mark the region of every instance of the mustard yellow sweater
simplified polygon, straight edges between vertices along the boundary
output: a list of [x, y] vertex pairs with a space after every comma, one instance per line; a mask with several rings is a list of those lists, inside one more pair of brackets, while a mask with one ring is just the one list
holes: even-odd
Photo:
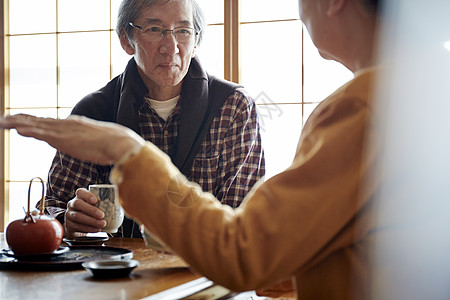
[[127, 214], [141, 223], [198, 272], [219, 284], [236, 291], [258, 289], [291, 275], [295, 279], [298, 299], [368, 299], [368, 251], [374, 238], [370, 233], [374, 226], [372, 222], [373, 195], [379, 186], [380, 177], [372, 172], [378, 153], [378, 143], [368, 143], [368, 137], [377, 137], [378, 133], [371, 96], [375, 70], [365, 70], [322, 102], [311, 115], [302, 132], [294, 161], [287, 170], [254, 187], [241, 206], [235, 210], [221, 204], [210, 194], [202, 192], [198, 186], [187, 181], [173, 165], [168, 157], [150, 142], [134, 155], [115, 167], [112, 178], [118, 186], [122, 204]]

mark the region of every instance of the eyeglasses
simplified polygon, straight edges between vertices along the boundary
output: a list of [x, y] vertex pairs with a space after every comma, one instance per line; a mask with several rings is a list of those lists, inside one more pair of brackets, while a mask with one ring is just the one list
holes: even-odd
[[182, 43], [190, 42], [195, 37], [199, 34], [194, 28], [188, 27], [178, 27], [171, 30], [169, 29], [164, 29], [163, 27], [155, 25], [147, 24], [140, 26], [136, 25], [129, 21], [129, 25], [135, 28], [140, 30], [141, 32], [148, 40], [158, 42], [162, 40], [166, 36], [167, 32], [171, 32], [177, 42]]

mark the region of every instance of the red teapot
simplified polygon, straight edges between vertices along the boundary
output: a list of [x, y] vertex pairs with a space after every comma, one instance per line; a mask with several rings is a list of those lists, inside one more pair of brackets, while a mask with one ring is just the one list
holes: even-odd
[[[63, 238], [63, 227], [57, 220], [44, 214], [44, 208], [45, 204], [44, 197], [44, 182], [41, 178], [37, 177], [32, 179], [31, 179], [28, 192], [28, 210], [24, 219], [15, 220], [9, 223], [6, 229], [6, 240], [10, 248], [14, 253], [16, 255], [27, 255], [48, 254], [52, 253], [59, 248]], [[40, 211], [38, 214], [30, 212], [30, 199], [31, 185], [35, 179], [40, 179], [42, 186], [42, 195], [40, 205]]]

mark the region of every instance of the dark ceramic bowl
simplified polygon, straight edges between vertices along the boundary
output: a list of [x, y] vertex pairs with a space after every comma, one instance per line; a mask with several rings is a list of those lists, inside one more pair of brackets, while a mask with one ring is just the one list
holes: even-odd
[[139, 266], [139, 262], [136, 260], [101, 260], [99, 261], [91, 261], [83, 263], [82, 266], [91, 273], [94, 277], [99, 278], [112, 278], [125, 277], [129, 276], [131, 272], [135, 267]]

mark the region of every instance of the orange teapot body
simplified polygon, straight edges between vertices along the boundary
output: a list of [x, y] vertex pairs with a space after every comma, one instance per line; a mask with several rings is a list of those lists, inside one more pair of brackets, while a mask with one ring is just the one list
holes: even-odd
[[16, 220], [9, 224], [6, 229], [6, 240], [11, 250], [18, 255], [26, 255], [52, 253], [59, 248], [63, 238], [63, 227], [56, 219], [43, 215], [33, 217], [34, 221], [28, 221], [24, 219]]

